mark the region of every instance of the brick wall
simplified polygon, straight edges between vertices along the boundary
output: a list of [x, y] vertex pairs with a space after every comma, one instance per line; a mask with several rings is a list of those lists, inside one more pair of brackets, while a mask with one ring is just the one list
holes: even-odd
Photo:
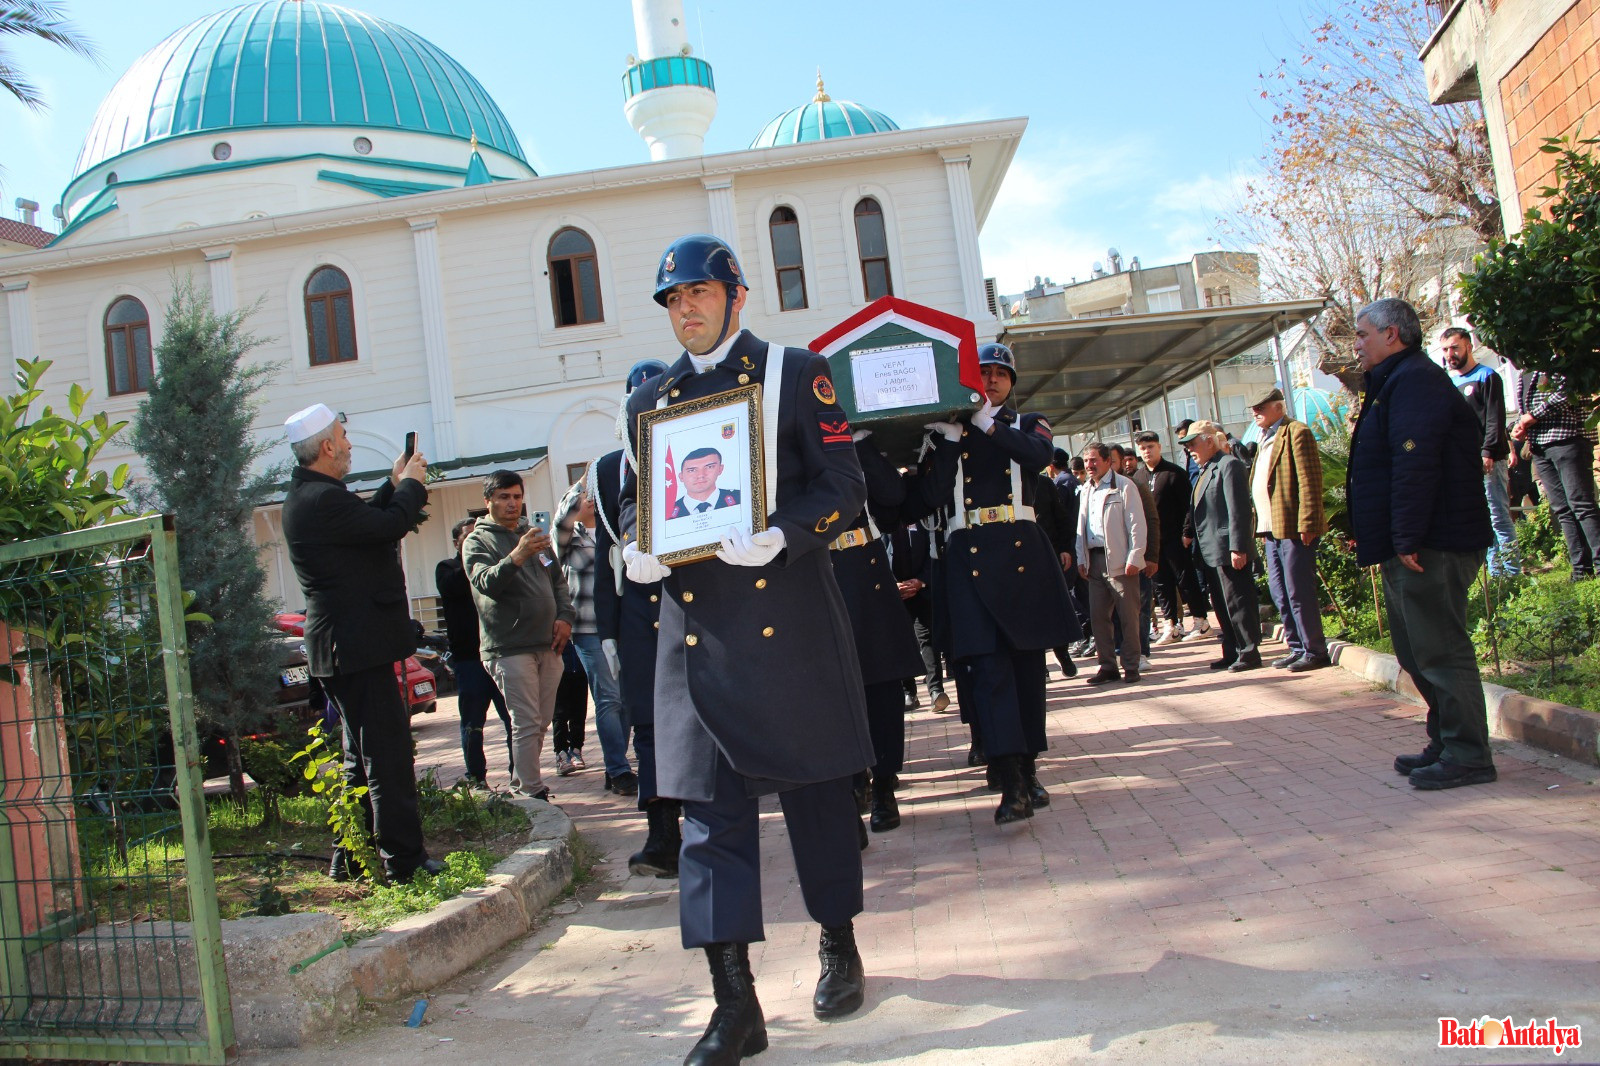
[[1600, 135], [1600, 0], [1577, 0], [1499, 83], [1521, 211], [1540, 203], [1539, 190], [1551, 182], [1551, 157], [1540, 151], [1544, 138], [1569, 134], [1581, 120], [1586, 137]]

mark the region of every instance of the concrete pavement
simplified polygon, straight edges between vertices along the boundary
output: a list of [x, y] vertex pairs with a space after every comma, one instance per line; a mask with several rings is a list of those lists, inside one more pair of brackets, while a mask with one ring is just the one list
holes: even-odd
[[[824, 1025], [810, 1018], [817, 929], [805, 915], [775, 801], [761, 819], [768, 940], [751, 951], [773, 1047], [756, 1062], [1028, 1063], [1089, 1062], [1571, 1062], [1600, 1057], [1584, 1048], [1556, 1057], [1542, 1048], [1438, 1050], [1439, 1017], [1556, 1018], [1600, 1047], [1596, 952], [1600, 944], [1600, 839], [1594, 769], [1507, 742], [1496, 742], [1499, 783], [1438, 793], [1418, 793], [1389, 768], [1393, 754], [1421, 749], [1420, 709], [1343, 672], [1213, 674], [1214, 643], [1159, 648], [1143, 684], [1094, 688], [1057, 677], [1050, 687], [1050, 751], [1039, 767], [1055, 802], [1023, 825], [997, 829], [981, 771], [965, 767], [966, 732], [954, 716], [911, 714], [901, 829], [874, 837], [866, 855], [867, 911], [856, 923], [870, 978], [867, 1008], [848, 1021]], [[544, 928], [436, 992], [421, 1030], [401, 1026], [410, 1006], [386, 1008], [335, 1046], [248, 1056], [252, 1063], [377, 1063], [679, 1063], [711, 1011], [704, 957], [679, 947], [673, 882], [630, 877], [625, 862], [645, 831], [630, 803], [603, 793], [598, 744], [585, 750], [593, 771], [550, 782], [581, 833], [604, 854], [593, 885], [555, 912]], [[446, 784], [461, 772], [452, 702], [418, 725], [419, 769], [436, 763]], [[503, 745], [491, 717], [489, 754], [503, 784]]]

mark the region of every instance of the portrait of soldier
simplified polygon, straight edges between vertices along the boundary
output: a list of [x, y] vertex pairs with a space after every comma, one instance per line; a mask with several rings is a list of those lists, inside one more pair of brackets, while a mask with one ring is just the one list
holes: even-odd
[[735, 489], [719, 488], [717, 483], [725, 468], [720, 451], [712, 447], [699, 447], [690, 452], [680, 463], [678, 477], [683, 493], [677, 500], [669, 518], [681, 518], [715, 509], [736, 506], [740, 503], [740, 492]]

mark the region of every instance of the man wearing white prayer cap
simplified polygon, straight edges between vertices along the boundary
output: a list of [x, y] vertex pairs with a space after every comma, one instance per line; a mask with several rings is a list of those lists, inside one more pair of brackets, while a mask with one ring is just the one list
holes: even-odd
[[[306, 599], [305, 645], [311, 675], [316, 676], [343, 723], [346, 781], [352, 786], [367, 786], [367, 812], [388, 880], [406, 882], [419, 870], [435, 874], [444, 868], [425, 851], [417, 802], [409, 716], [395, 679], [394, 665], [417, 649], [397, 544], [414, 528], [426, 500], [426, 461], [421, 452], [395, 460], [391, 475], [367, 501], [350, 491], [341, 480], [350, 472], [352, 449], [340, 415], [319, 402], [296, 413], [285, 421], [286, 436], [297, 461], [282, 511], [285, 542]], [[330, 873], [338, 880], [359, 874], [342, 849], [336, 849]]]

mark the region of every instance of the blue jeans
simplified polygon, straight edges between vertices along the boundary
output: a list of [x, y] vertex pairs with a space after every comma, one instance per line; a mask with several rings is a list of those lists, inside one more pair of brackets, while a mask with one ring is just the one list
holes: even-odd
[[1284, 629], [1284, 641], [1292, 654], [1326, 658], [1328, 653], [1317, 594], [1316, 553], [1315, 541], [1309, 547], [1296, 537], [1277, 539], [1268, 534], [1263, 540], [1270, 596], [1280, 615]]
[[458, 692], [457, 696], [461, 742], [466, 776], [482, 781], [487, 777], [487, 767], [483, 739], [488, 707], [492, 703], [504, 725], [508, 751], [508, 771], [514, 762], [514, 749], [511, 744], [511, 721], [504, 697], [479, 659], [472, 657], [452, 657], [451, 666], [455, 674]]
[[1521, 573], [1514, 523], [1508, 491], [1508, 464], [1506, 460], [1494, 462], [1493, 471], [1484, 477], [1485, 492], [1496, 542], [1488, 551], [1488, 564], [1491, 575], [1515, 575]]
[[597, 634], [573, 634], [572, 642], [587, 674], [595, 707], [594, 720], [595, 732], [600, 742], [606, 774], [612, 778], [632, 771], [627, 756], [630, 733], [630, 724], [622, 701], [619, 683], [601, 649], [601, 640]]

